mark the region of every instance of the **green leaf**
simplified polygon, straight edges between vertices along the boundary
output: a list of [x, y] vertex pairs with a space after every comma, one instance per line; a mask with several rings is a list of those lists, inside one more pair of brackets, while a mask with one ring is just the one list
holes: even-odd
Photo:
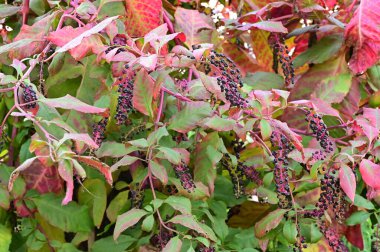
[[157, 148], [163, 153], [165, 157], [170, 163], [178, 165], [181, 164], [181, 157], [180, 153], [179, 153], [172, 148], [162, 147]]
[[176, 210], [180, 211], [182, 214], [186, 214], [190, 215], [191, 213], [191, 202], [188, 198], [181, 196], [169, 196], [165, 201], [165, 203], [170, 205], [170, 206]]
[[117, 241], [114, 240], [112, 236], [109, 236], [105, 238], [100, 239], [94, 242], [93, 246], [91, 248], [91, 252], [102, 252], [106, 251], [119, 252], [123, 252], [127, 250], [136, 240], [135, 238], [127, 235], [120, 235]]
[[278, 209], [270, 213], [255, 224], [255, 231], [256, 237], [261, 238], [265, 236], [267, 232], [277, 227], [283, 218], [285, 213], [288, 211], [283, 209], [282, 209]]
[[66, 205], [61, 205], [62, 198], [54, 194], [50, 193], [48, 194], [44, 194], [32, 199], [32, 201], [36, 204], [38, 211], [44, 219], [46, 219], [50, 224], [59, 228], [67, 232], [90, 232], [93, 226], [92, 220], [89, 214], [88, 207], [86, 206], [81, 206], [74, 202], [71, 202]]
[[214, 117], [207, 118], [202, 121], [203, 125], [214, 130], [221, 131], [229, 131], [233, 129], [236, 124], [236, 121], [226, 118], [222, 118], [218, 116], [212, 116]]
[[214, 182], [216, 175], [216, 164], [222, 159], [223, 154], [217, 150], [221, 149], [224, 146], [222, 141], [219, 137], [218, 132], [214, 132], [207, 135], [203, 138], [201, 142], [197, 143], [195, 150], [194, 175], [194, 180], [199, 181], [206, 185], [209, 189], [211, 194], [214, 190]]
[[112, 173], [113, 172], [116, 171], [118, 167], [123, 166], [127, 166], [132, 164], [138, 160], [139, 160], [139, 158], [134, 156], [125, 155], [124, 157], [114, 164], [112, 165], [110, 169]]
[[334, 75], [324, 79], [318, 87], [316, 87], [314, 92], [313, 93], [314, 96], [328, 103], [337, 103], [341, 102], [348, 93], [351, 87], [352, 83], [352, 75], [349, 73], [344, 73], [340, 74]]
[[149, 144], [147, 140], [143, 138], [135, 140], [134, 140], [127, 142], [130, 144], [136, 147], [141, 148], [145, 148], [149, 147]]
[[196, 102], [188, 102], [182, 110], [174, 115], [171, 119], [169, 128], [178, 132], [185, 133], [195, 128], [199, 124], [201, 120], [207, 117], [211, 116], [212, 110], [209, 103], [201, 101]]
[[102, 222], [104, 214], [106, 209], [107, 201], [107, 195], [105, 183], [99, 179], [88, 179], [84, 181], [83, 186], [78, 193], [78, 199], [79, 203], [88, 205], [91, 210], [92, 208], [92, 215], [94, 222], [95, 226], [99, 228]]
[[129, 191], [123, 191], [116, 195], [116, 196], [110, 203], [106, 211], [107, 218], [113, 223], [116, 221], [118, 215], [126, 211], [130, 206], [129, 195]]
[[342, 46], [343, 40], [343, 36], [339, 34], [339, 35], [334, 34], [334, 35], [324, 37], [316, 43], [310, 48], [305, 51], [296, 57], [294, 61], [294, 65], [296, 68], [302, 66], [307, 63], [310, 64], [310, 63], [317, 64], [322, 63], [334, 57], [338, 53]]
[[137, 209], [134, 208], [123, 214], [118, 216], [117, 218], [113, 236], [114, 240], [117, 240], [121, 233], [130, 227], [134, 225], [144, 216], [148, 214], [145, 210]]
[[166, 128], [167, 127], [160, 127], [149, 135], [147, 141], [148, 141], [148, 145], [150, 146], [156, 143], [158, 144], [158, 143], [162, 137], [167, 136], [169, 136], [169, 134]]
[[178, 238], [180, 237], [176, 236], [172, 238], [171, 239], [166, 245], [163, 249], [162, 252], [177, 252], [181, 251], [182, 245], [182, 241]]
[[11, 243], [12, 237], [12, 233], [10, 229], [5, 226], [1, 224], [0, 225], [0, 252], [7, 252], [9, 251], [9, 247]]
[[137, 74], [135, 80], [134, 84], [133, 93], [132, 103], [134, 108], [140, 112], [148, 116], [153, 117], [153, 113], [152, 104], [154, 94], [154, 90], [155, 84], [152, 78], [143, 67]]
[[106, 141], [108, 142], [103, 142], [98, 150], [95, 152], [97, 157], [99, 158], [106, 157], [122, 157], [134, 151], [138, 150], [138, 148], [133, 146], [132, 146], [128, 148], [125, 147], [125, 144], [114, 142], [110, 142]]
[[153, 214], [148, 216], [147, 216], [142, 223], [142, 227], [141, 227], [143, 231], [150, 232], [152, 230], [154, 223], [155, 220]]
[[284, 84], [284, 80], [283, 77], [278, 74], [269, 72], [256, 72], [254, 73], [247, 73], [246, 78], [245, 76], [244, 81], [247, 85], [247, 86], [242, 88], [247, 88], [249, 91], [254, 90], [264, 90], [279, 89], [283, 88]]
[[20, 7], [18, 6], [11, 5], [5, 4], [0, 4], [0, 19], [7, 18], [5, 17], [11, 16], [18, 13], [20, 11]]
[[268, 140], [270, 137], [272, 133], [272, 129], [270, 124], [267, 120], [263, 119], [261, 119], [260, 122], [260, 127], [261, 135], [263, 139], [264, 140]]
[[155, 160], [150, 160], [148, 165], [150, 170], [154, 176], [160, 180], [163, 184], [167, 184], [168, 182], [168, 177], [167, 172], [165, 167], [157, 162], [153, 161]]
[[363, 211], [357, 211], [359, 212], [355, 212], [347, 219], [346, 220], [346, 224], [350, 226], [351, 226], [363, 223], [364, 222], [370, 217], [371, 213], [370, 213]]
[[192, 215], [176, 215], [178, 216], [174, 216], [169, 222], [176, 223], [174, 224], [179, 224], [188, 228], [192, 230], [194, 230], [201, 234], [205, 235], [205, 236], [213, 241], [216, 241], [217, 239], [215, 235], [211, 229], [210, 230], [206, 230], [196, 221]]
[[360, 207], [365, 208], [370, 210], [375, 209], [375, 207], [372, 202], [366, 199], [360, 195], [356, 194], [355, 197], [354, 205]]
[[297, 231], [296, 224], [294, 223], [290, 220], [288, 220], [284, 225], [283, 229], [283, 233], [285, 237], [289, 243], [294, 244], [297, 240]]

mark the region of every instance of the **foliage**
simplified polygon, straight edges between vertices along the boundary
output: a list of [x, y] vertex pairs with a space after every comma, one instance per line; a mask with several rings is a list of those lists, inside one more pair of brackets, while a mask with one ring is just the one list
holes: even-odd
[[133, 0], [61, 1], [26, 0], [0, 3], [0, 122], [0, 251], [265, 251], [376, 251], [380, 250], [379, 223], [380, 195], [380, 110], [379, 53], [380, 49], [379, 0], [343, 1], [251, 1]]

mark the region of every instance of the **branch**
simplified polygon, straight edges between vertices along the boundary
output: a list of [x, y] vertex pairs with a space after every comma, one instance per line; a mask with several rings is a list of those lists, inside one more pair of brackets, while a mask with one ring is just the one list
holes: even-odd
[[29, 10], [30, 8], [29, 9], [29, 4], [30, 0], [24, 0], [23, 6], [22, 9], [22, 21], [23, 25], [27, 23]]

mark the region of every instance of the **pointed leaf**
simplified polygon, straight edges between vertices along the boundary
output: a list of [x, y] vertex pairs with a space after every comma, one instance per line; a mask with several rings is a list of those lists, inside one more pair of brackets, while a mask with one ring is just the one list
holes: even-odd
[[153, 161], [155, 160], [150, 160], [148, 165], [150, 170], [155, 177], [158, 178], [165, 186], [168, 182], [168, 177], [167, 172], [165, 167], [157, 162]]
[[278, 209], [270, 213], [255, 224], [255, 234], [257, 238], [263, 238], [266, 234], [269, 231], [277, 227], [282, 220], [287, 210], [283, 209]]
[[178, 238], [180, 237], [176, 236], [170, 239], [170, 240], [165, 246], [162, 251], [163, 252], [180, 252], [182, 247], [182, 241]]
[[43, 98], [39, 99], [39, 101], [48, 105], [49, 106], [57, 108], [61, 108], [70, 110], [74, 110], [79, 112], [91, 114], [98, 114], [107, 116], [108, 112], [108, 110], [104, 108], [100, 108], [93, 106], [87, 104], [70, 95], [67, 94], [66, 96], [58, 98]]
[[352, 170], [351, 168], [344, 164], [342, 164], [340, 169], [339, 172], [340, 185], [343, 190], [353, 203], [355, 198], [356, 184], [356, 180], [355, 175]]
[[114, 240], [117, 240], [121, 233], [130, 227], [134, 225], [144, 216], [148, 214], [149, 213], [144, 210], [134, 208], [123, 214], [118, 216], [116, 221], [116, 225], [114, 231], [114, 235], [113, 233]]
[[134, 84], [133, 93], [132, 103], [134, 108], [140, 112], [151, 117], [153, 117], [153, 113], [152, 104], [154, 92], [154, 82], [145, 69], [142, 69], [137, 73]]

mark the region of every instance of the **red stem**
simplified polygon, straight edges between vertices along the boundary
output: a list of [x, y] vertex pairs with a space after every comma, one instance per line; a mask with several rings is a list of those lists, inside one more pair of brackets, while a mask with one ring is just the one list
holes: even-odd
[[22, 21], [23, 25], [27, 23], [29, 10], [29, 2], [31, 1], [27, 0], [24, 0], [23, 6], [22, 9]]
[[163, 107], [164, 99], [164, 95], [165, 93], [162, 89], [160, 97], [160, 103], [158, 112], [155, 124], [156, 130], [158, 126], [158, 124], [160, 121], [161, 116]]

